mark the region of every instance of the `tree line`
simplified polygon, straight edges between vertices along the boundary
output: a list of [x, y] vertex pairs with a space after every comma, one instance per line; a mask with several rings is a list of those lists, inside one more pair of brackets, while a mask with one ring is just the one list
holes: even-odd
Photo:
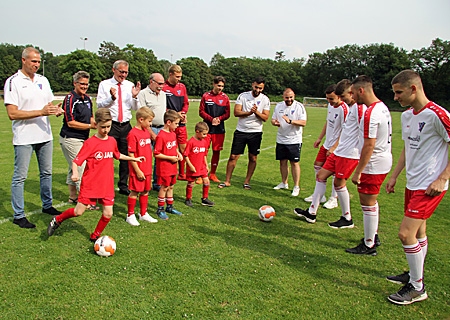
[[[344, 78], [353, 79], [357, 76], [363, 74], [370, 76], [373, 80], [376, 94], [383, 100], [393, 100], [390, 82], [393, 76], [403, 69], [413, 69], [420, 73], [429, 98], [447, 108], [450, 107], [450, 99], [446, 87], [450, 81], [450, 42], [436, 37], [429, 47], [407, 51], [392, 44], [374, 44], [362, 45], [350, 44], [330, 49], [323, 53], [316, 52], [309, 55], [307, 59], [303, 58], [286, 59], [283, 51], [276, 52], [274, 59], [254, 57], [225, 57], [217, 52], [208, 63], [197, 57], [186, 57], [175, 62], [183, 68], [183, 83], [187, 86], [189, 96], [199, 96], [211, 89], [212, 77], [219, 74], [226, 78], [225, 92], [232, 95], [249, 90], [251, 81], [257, 76], [263, 76], [266, 80], [265, 93], [269, 95], [281, 95], [285, 87], [290, 87], [300, 96], [322, 97], [327, 86]], [[48, 78], [54, 92], [68, 92], [73, 88], [72, 75], [81, 69], [90, 73], [91, 77], [90, 93], [96, 93], [99, 82], [112, 76], [111, 68], [114, 61], [122, 59], [130, 63], [128, 80], [135, 82], [140, 81], [145, 86], [151, 73], [160, 72], [166, 77], [170, 61], [157, 58], [151, 49], [142, 48], [129, 44], [121, 48], [111, 42], [103, 41], [97, 53], [81, 49], [65, 55], [55, 55], [40, 48], [42, 61], [40, 72]], [[21, 67], [21, 52], [27, 45], [17, 45], [0, 43], [0, 80], [2, 84]]]

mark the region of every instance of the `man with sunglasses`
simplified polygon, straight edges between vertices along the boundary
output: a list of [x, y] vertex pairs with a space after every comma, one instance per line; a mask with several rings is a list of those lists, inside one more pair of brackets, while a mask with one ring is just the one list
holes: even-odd
[[[97, 104], [98, 108], [109, 108], [112, 116], [112, 126], [109, 135], [116, 139], [119, 151], [123, 154], [128, 154], [128, 149], [127, 136], [131, 128], [130, 121], [132, 117], [131, 110], [137, 110], [139, 106], [138, 97], [141, 87], [139, 80], [136, 85], [126, 79], [129, 72], [129, 63], [123, 60], [119, 60], [114, 63], [112, 68], [113, 74], [112, 78], [100, 82], [97, 97]], [[125, 195], [129, 195], [128, 182], [129, 169], [127, 161], [120, 161], [119, 168], [119, 179], [118, 183], [119, 193]]]

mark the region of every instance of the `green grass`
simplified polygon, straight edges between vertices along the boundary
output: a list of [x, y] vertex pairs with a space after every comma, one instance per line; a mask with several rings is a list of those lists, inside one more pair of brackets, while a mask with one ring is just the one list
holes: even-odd
[[[133, 227], [125, 223], [126, 211], [126, 197], [117, 195], [113, 218], [104, 233], [116, 238], [118, 249], [114, 257], [104, 258], [96, 256], [88, 239], [100, 216], [100, 212], [87, 212], [82, 217], [68, 220], [49, 239], [45, 233], [50, 216], [40, 213], [33, 214], [28, 217], [38, 227], [33, 230], [22, 230], [11, 223], [10, 188], [14, 156], [11, 141], [11, 124], [1, 104], [0, 129], [0, 160], [3, 170], [0, 185], [0, 198], [2, 209], [0, 213], [0, 250], [2, 262], [0, 266], [0, 318], [5, 319], [257, 319], [408, 319], [444, 319], [450, 317], [449, 293], [450, 275], [450, 259], [447, 249], [449, 196], [445, 198], [428, 223], [429, 251], [426, 264], [425, 277], [429, 299], [409, 306], [401, 307], [388, 303], [386, 296], [398, 290], [399, 286], [386, 281], [384, 277], [407, 269], [407, 264], [397, 233], [402, 218], [404, 177], [398, 182], [397, 193], [388, 195], [383, 191], [380, 195], [380, 223], [379, 232], [382, 244], [376, 257], [350, 255], [344, 252], [345, 248], [356, 245], [363, 234], [362, 216], [355, 187], [349, 184], [355, 229], [333, 230], [326, 225], [340, 216], [340, 209], [320, 209], [317, 223], [312, 225], [296, 218], [292, 211], [294, 207], [308, 207], [301, 199], [311, 194], [314, 187], [313, 162], [317, 151], [312, 145], [323, 125], [326, 109], [308, 109], [308, 123], [305, 129], [301, 166], [301, 196], [293, 199], [288, 190], [271, 190], [280, 180], [279, 167], [274, 158], [276, 128], [265, 123], [262, 148], [250, 192], [242, 189], [247, 160], [245, 155], [238, 162], [230, 188], [219, 190], [213, 182], [209, 198], [217, 203], [215, 207], [207, 208], [200, 205], [201, 186], [194, 187], [194, 208], [184, 206], [185, 182], [178, 182], [175, 187], [175, 207], [184, 213], [182, 217], [173, 216], [167, 221]], [[65, 180], [67, 166], [59, 145], [54, 143], [54, 203], [61, 209], [68, 208]], [[25, 188], [26, 212], [40, 211], [39, 182], [36, 162], [33, 158]], [[217, 175], [223, 179], [236, 119], [232, 118], [226, 122], [228, 132]], [[393, 113], [393, 152], [395, 162], [401, 149], [399, 113]], [[278, 214], [270, 224], [258, 221], [257, 209], [264, 204], [272, 205]], [[198, 116], [198, 103], [191, 103], [188, 128], [190, 135]], [[52, 127], [56, 143], [62, 119], [52, 118]], [[149, 213], [156, 210], [156, 194], [151, 191]]]

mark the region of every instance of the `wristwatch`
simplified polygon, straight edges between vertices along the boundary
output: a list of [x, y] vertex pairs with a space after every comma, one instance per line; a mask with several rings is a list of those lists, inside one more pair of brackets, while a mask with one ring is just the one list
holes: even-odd
[[289, 124], [292, 124], [292, 120], [290, 118], [289, 120]]

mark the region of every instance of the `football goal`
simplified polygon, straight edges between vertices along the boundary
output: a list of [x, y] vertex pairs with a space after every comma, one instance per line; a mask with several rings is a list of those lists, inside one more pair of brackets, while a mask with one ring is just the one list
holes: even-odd
[[328, 103], [328, 102], [326, 98], [310, 97], [304, 97], [303, 100], [303, 105], [306, 107], [327, 107]]

